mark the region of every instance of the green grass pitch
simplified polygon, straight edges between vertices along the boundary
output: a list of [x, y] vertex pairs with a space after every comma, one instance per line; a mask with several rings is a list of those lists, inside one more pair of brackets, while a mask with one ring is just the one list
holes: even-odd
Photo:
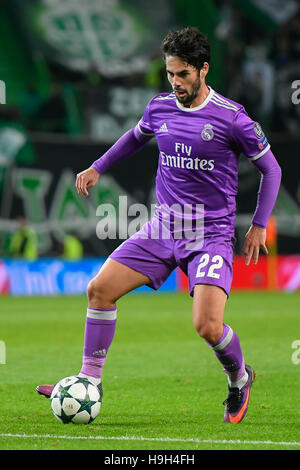
[[65, 376], [78, 374], [81, 364], [86, 307], [87, 303], [85, 297], [37, 298], [21, 298], [1, 297], [0, 302], [0, 339], [6, 344], [6, 364], [0, 364], [0, 449], [90, 449], [123, 450], [272, 449], [300, 449], [300, 364], [293, 363], [292, 354], [297, 352], [291, 347], [293, 342], [300, 339], [300, 294], [233, 292], [226, 306], [225, 320], [239, 335], [246, 361], [254, 367], [257, 375], [252, 390], [248, 414], [242, 423], [235, 425], [223, 423], [223, 402], [227, 394], [226, 376], [211, 350], [193, 329], [191, 309], [192, 299], [186, 294], [135, 294], [124, 297], [118, 303], [118, 320], [115, 338], [108, 355], [103, 374], [104, 397], [101, 413], [93, 423], [87, 426], [59, 423], [52, 414], [49, 401], [35, 392], [36, 385], [42, 383], [54, 383]]

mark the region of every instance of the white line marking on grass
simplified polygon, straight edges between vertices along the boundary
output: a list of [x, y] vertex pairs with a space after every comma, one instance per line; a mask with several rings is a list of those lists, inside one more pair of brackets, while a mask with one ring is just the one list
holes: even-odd
[[257, 445], [300, 446], [300, 442], [292, 441], [275, 441], [267, 440], [263, 441], [255, 440], [227, 440], [209, 439], [187, 438], [186, 439], [165, 437], [163, 438], [154, 438], [139, 436], [77, 436], [41, 434], [21, 434], [1, 433], [0, 437], [32, 439], [55, 439], [78, 440], [99, 440], [142, 441], [165, 442], [172, 442], [206, 444], [244, 444]]

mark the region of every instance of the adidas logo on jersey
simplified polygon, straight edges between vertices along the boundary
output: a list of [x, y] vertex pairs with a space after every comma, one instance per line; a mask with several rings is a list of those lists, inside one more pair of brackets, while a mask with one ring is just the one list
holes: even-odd
[[159, 132], [168, 132], [167, 124], [164, 122], [159, 129]]

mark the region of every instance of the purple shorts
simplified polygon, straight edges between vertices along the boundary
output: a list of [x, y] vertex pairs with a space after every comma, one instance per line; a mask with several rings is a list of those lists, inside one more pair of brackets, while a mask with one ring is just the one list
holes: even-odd
[[176, 239], [173, 234], [164, 239], [161, 237], [154, 239], [149, 236], [150, 231], [153, 226], [158, 223], [155, 218], [151, 221], [146, 223], [141, 229], [128, 239], [121, 244], [109, 257], [147, 276], [152, 281], [147, 285], [156, 290], [161, 286], [173, 270], [178, 266], [188, 276], [190, 296], [193, 296], [194, 288], [195, 284], [204, 284], [217, 286], [223, 289], [229, 297], [233, 274], [233, 259], [234, 237], [230, 234], [221, 234], [219, 233], [205, 237], [200, 243], [194, 243], [191, 250], [191, 239], [183, 238]]

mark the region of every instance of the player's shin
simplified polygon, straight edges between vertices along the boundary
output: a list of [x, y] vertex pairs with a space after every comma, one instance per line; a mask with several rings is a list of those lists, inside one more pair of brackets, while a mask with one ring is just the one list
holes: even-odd
[[113, 339], [116, 327], [117, 313], [117, 309], [98, 309], [88, 308], [87, 311], [85, 333], [83, 359], [82, 367], [80, 373], [81, 376], [87, 376], [95, 379], [95, 383], [100, 382], [102, 371], [108, 351]]
[[224, 368], [224, 371], [228, 376], [229, 387], [236, 387], [240, 389], [244, 386], [248, 379], [248, 375], [245, 369], [245, 364], [238, 336], [228, 325], [224, 324], [222, 336], [215, 344], [209, 346], [211, 346], [218, 360], [220, 361]]

